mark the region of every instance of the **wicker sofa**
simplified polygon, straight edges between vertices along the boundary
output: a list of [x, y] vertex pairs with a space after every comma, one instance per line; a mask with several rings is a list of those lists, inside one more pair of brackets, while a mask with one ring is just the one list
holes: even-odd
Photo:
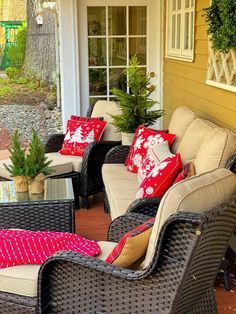
[[[180, 152], [183, 163], [194, 162], [196, 174], [200, 174], [219, 167], [224, 167], [229, 159], [236, 151], [236, 135], [228, 130], [221, 128], [209, 121], [204, 119], [198, 118], [194, 112], [185, 107], [179, 107], [173, 114], [168, 127], [170, 133], [176, 134], [176, 139], [172, 147], [173, 153]], [[129, 146], [118, 146], [110, 150], [106, 157], [105, 163], [102, 168], [102, 172], [105, 189], [105, 210], [111, 214], [112, 220], [128, 212], [135, 212], [155, 216], [160, 200], [157, 198], [145, 198], [136, 200], [136, 195], [139, 184], [137, 174], [129, 172], [125, 166], [124, 163], [129, 151]]]
[[104, 259], [124, 233], [147, 220], [148, 216], [132, 213], [128, 213], [115, 219], [109, 227], [108, 242], [99, 242], [103, 253], [95, 258], [87, 257], [77, 253], [69, 252], [60, 252], [48, 259], [40, 268], [36, 265], [19, 266], [0, 270], [0, 313], [29, 314], [37, 313], [78, 314], [110, 313], [129, 314], [147, 313], [180, 314], [212, 314], [217, 313], [213, 287], [216, 275], [229, 240], [236, 223], [236, 176], [227, 169], [216, 169], [216, 170], [190, 178], [175, 185], [166, 193], [161, 202], [148, 246], [146, 257], [139, 270], [131, 270], [105, 263]]
[[[89, 196], [97, 193], [103, 191], [103, 183], [101, 173], [101, 168], [107, 152], [112, 148], [121, 143], [121, 135], [111, 123], [111, 118], [109, 114], [117, 114], [119, 110], [115, 102], [109, 101], [98, 101], [95, 105], [90, 107], [87, 114], [88, 117], [103, 117], [108, 123], [102, 137], [101, 141], [90, 143], [87, 147], [83, 157], [73, 156], [65, 156], [58, 154], [58, 152], [62, 146], [65, 134], [56, 134], [51, 136], [46, 143], [46, 150], [48, 158], [53, 161], [51, 166], [54, 170], [53, 177], [68, 177], [72, 178], [76, 202], [79, 206], [79, 196], [82, 197], [82, 206], [87, 209], [89, 205], [88, 200]], [[0, 180], [10, 180], [9, 174], [4, 167], [3, 164], [9, 164], [10, 160], [0, 160]]]

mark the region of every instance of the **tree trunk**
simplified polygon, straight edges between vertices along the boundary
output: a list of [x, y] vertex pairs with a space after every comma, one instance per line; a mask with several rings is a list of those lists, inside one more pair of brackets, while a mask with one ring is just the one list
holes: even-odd
[[38, 26], [36, 19], [37, 13], [35, 9], [35, 2], [40, 0], [27, 0], [27, 22], [28, 26], [27, 41], [26, 54], [24, 68], [26, 75], [43, 82], [47, 84], [56, 84], [56, 42], [55, 27], [56, 19], [54, 14], [50, 12], [46, 11], [39, 12], [43, 19], [43, 24]]

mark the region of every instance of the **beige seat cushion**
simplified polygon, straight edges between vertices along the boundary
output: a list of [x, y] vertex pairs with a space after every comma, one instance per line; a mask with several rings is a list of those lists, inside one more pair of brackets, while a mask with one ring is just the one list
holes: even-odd
[[103, 134], [102, 139], [103, 140], [121, 141], [121, 133], [117, 131], [116, 127], [112, 124], [113, 120], [109, 114], [111, 114], [115, 115], [120, 114], [120, 111], [116, 103], [117, 102], [111, 101], [110, 101], [101, 100], [97, 101], [93, 109], [93, 111], [91, 117], [103, 117], [105, 121], [109, 122], [108, 123]]
[[50, 153], [46, 154], [48, 158], [48, 159], [52, 159], [54, 163], [55, 162], [57, 161], [65, 164], [72, 164], [72, 171], [79, 172], [81, 172], [82, 166], [82, 157], [78, 156], [64, 155], [60, 155], [60, 154], [56, 152], [54, 153]]
[[111, 219], [113, 220], [120, 216], [124, 215], [127, 211], [127, 210], [132, 203], [135, 199], [128, 198], [126, 199], [115, 199], [117, 200], [112, 199], [110, 205], [111, 203]]
[[101, 249], [101, 253], [95, 257], [101, 260], [105, 261], [108, 256], [117, 244], [116, 242], [101, 241], [99, 242], [98, 243]]
[[188, 162], [191, 162], [195, 159], [199, 149], [203, 141], [210, 131], [212, 130], [213, 126], [210, 126], [208, 122], [202, 119], [197, 118], [190, 124], [183, 136], [179, 144], [177, 151], [181, 154], [181, 158], [184, 164]]
[[157, 244], [159, 234], [164, 222], [168, 219], [170, 215], [179, 211], [183, 211], [199, 213], [209, 210], [225, 202], [236, 193], [236, 175], [224, 168], [219, 169], [192, 177], [172, 186], [163, 197], [158, 209], [152, 234], [150, 239], [146, 256], [143, 267], [148, 266], [153, 257], [154, 251]]
[[218, 168], [224, 167], [229, 157], [235, 152], [236, 146], [236, 135], [229, 131], [225, 129], [215, 128], [206, 136], [200, 147], [198, 152], [194, 163], [197, 174], [212, 170]]
[[102, 168], [102, 175], [105, 186], [108, 180], [117, 179], [124, 179], [133, 181], [137, 181], [137, 174], [135, 173], [129, 172], [124, 164], [104, 164]]
[[172, 152], [176, 153], [177, 150], [180, 142], [186, 130], [196, 117], [196, 114], [192, 111], [186, 107], [182, 106], [176, 109], [172, 115], [169, 125], [168, 130], [169, 128], [169, 133], [176, 134], [176, 138], [172, 146]]
[[37, 297], [37, 288], [38, 272], [41, 265], [22, 265], [1, 269], [0, 270], [0, 291], [4, 292], [13, 293], [19, 295], [31, 297]]

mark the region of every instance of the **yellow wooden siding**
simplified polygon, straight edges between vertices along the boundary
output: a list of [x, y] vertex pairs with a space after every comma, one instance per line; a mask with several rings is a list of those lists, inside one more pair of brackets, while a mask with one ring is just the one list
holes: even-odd
[[203, 16], [204, 12], [203, 9], [209, 5], [209, 0], [196, 0], [196, 17], [195, 40], [195, 51], [194, 62], [186, 62], [168, 58], [164, 58], [164, 84], [163, 88], [164, 94], [164, 109], [166, 110], [166, 114], [164, 118], [164, 126], [167, 127], [170, 118], [174, 110], [179, 106], [184, 105], [197, 112], [199, 116], [206, 118], [214, 122], [223, 127], [228, 128], [236, 132], [236, 94], [232, 92], [210, 86], [205, 83], [207, 74], [208, 50], [207, 25]]

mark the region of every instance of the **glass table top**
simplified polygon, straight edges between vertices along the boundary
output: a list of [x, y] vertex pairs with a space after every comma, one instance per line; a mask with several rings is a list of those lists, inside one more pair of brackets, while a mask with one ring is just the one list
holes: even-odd
[[40, 202], [66, 200], [74, 200], [74, 195], [73, 191], [72, 180], [68, 178], [69, 179], [46, 179], [45, 184], [44, 193], [40, 194], [29, 194], [28, 192], [24, 193], [16, 193], [13, 181], [6, 181], [0, 182], [0, 204], [7, 203], [16, 203], [25, 202], [29, 203], [32, 202]]

